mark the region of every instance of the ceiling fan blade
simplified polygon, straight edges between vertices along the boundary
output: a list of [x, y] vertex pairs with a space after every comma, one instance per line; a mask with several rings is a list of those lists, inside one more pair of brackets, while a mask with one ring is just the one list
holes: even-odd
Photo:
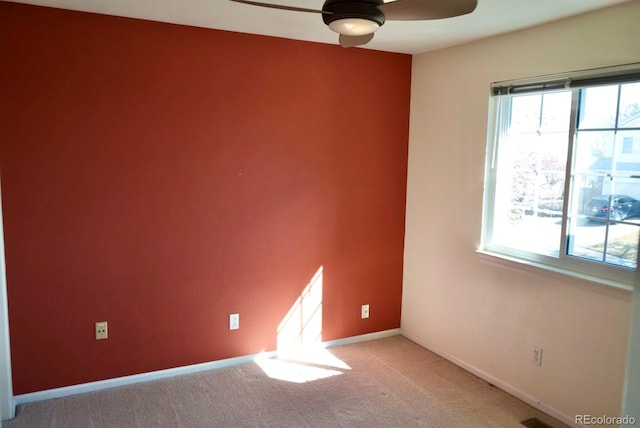
[[369, 34], [356, 36], [340, 34], [339, 38], [339, 42], [340, 46], [346, 48], [358, 46], [363, 45], [367, 43], [373, 39], [374, 33]]
[[315, 13], [321, 13], [319, 14], [328, 13], [321, 10], [310, 9], [291, 6], [282, 5], [276, 4], [264, 3], [246, 0], [230, 0], [230, 1], [254, 6], [258, 6], [268, 8], [293, 11]]
[[467, 14], [473, 12], [477, 6], [477, 0], [396, 0], [396, 1], [379, 5], [378, 8], [384, 13], [386, 20], [424, 20], [448, 18]]

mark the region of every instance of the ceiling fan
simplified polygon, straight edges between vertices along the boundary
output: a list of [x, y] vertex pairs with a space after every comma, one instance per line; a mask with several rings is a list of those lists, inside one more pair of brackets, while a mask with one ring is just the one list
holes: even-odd
[[322, 14], [323, 21], [332, 30], [340, 34], [339, 42], [342, 47], [352, 47], [366, 44], [373, 39], [374, 33], [388, 20], [408, 21], [440, 19], [463, 15], [473, 12], [477, 5], [477, 0], [398, 0], [387, 2], [380, 0], [326, 0], [321, 10], [312, 9], [246, 0], [229, 0], [235, 2], [255, 6], [292, 11]]

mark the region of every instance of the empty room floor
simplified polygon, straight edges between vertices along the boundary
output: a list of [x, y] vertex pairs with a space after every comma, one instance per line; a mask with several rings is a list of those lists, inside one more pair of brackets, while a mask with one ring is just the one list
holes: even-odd
[[394, 336], [381, 339], [306, 353], [296, 353], [275, 359], [261, 358], [251, 363], [51, 400], [25, 404], [18, 407], [16, 418], [2, 424], [2, 428], [89, 427], [99, 428], [154, 427], [456, 427], [522, 427], [521, 422], [535, 417], [552, 428], [561, 428], [565, 425], [403, 337]]

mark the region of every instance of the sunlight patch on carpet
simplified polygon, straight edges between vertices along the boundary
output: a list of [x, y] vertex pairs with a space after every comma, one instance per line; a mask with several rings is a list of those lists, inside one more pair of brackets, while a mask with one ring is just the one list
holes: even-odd
[[337, 370], [289, 361], [267, 358], [258, 358], [254, 361], [264, 372], [268, 376], [273, 379], [296, 383], [304, 383], [327, 378], [334, 376], [343, 374], [343, 372]]
[[255, 362], [269, 378], [298, 383], [303, 383], [326, 378], [343, 374], [343, 370], [351, 370], [349, 366], [322, 346], [322, 312], [323, 282], [323, 266], [320, 266], [294, 302], [287, 313], [283, 318], [277, 329], [277, 358], [267, 358], [265, 354], [259, 355]]

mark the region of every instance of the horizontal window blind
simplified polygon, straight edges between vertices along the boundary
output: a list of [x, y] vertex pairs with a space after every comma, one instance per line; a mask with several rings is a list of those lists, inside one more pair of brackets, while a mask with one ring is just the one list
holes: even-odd
[[497, 82], [491, 83], [491, 95], [511, 95], [547, 91], [561, 90], [575, 88], [582, 88], [592, 86], [604, 85], [612, 83], [628, 83], [640, 81], [640, 63], [633, 63], [624, 65], [579, 71], [521, 79]]

